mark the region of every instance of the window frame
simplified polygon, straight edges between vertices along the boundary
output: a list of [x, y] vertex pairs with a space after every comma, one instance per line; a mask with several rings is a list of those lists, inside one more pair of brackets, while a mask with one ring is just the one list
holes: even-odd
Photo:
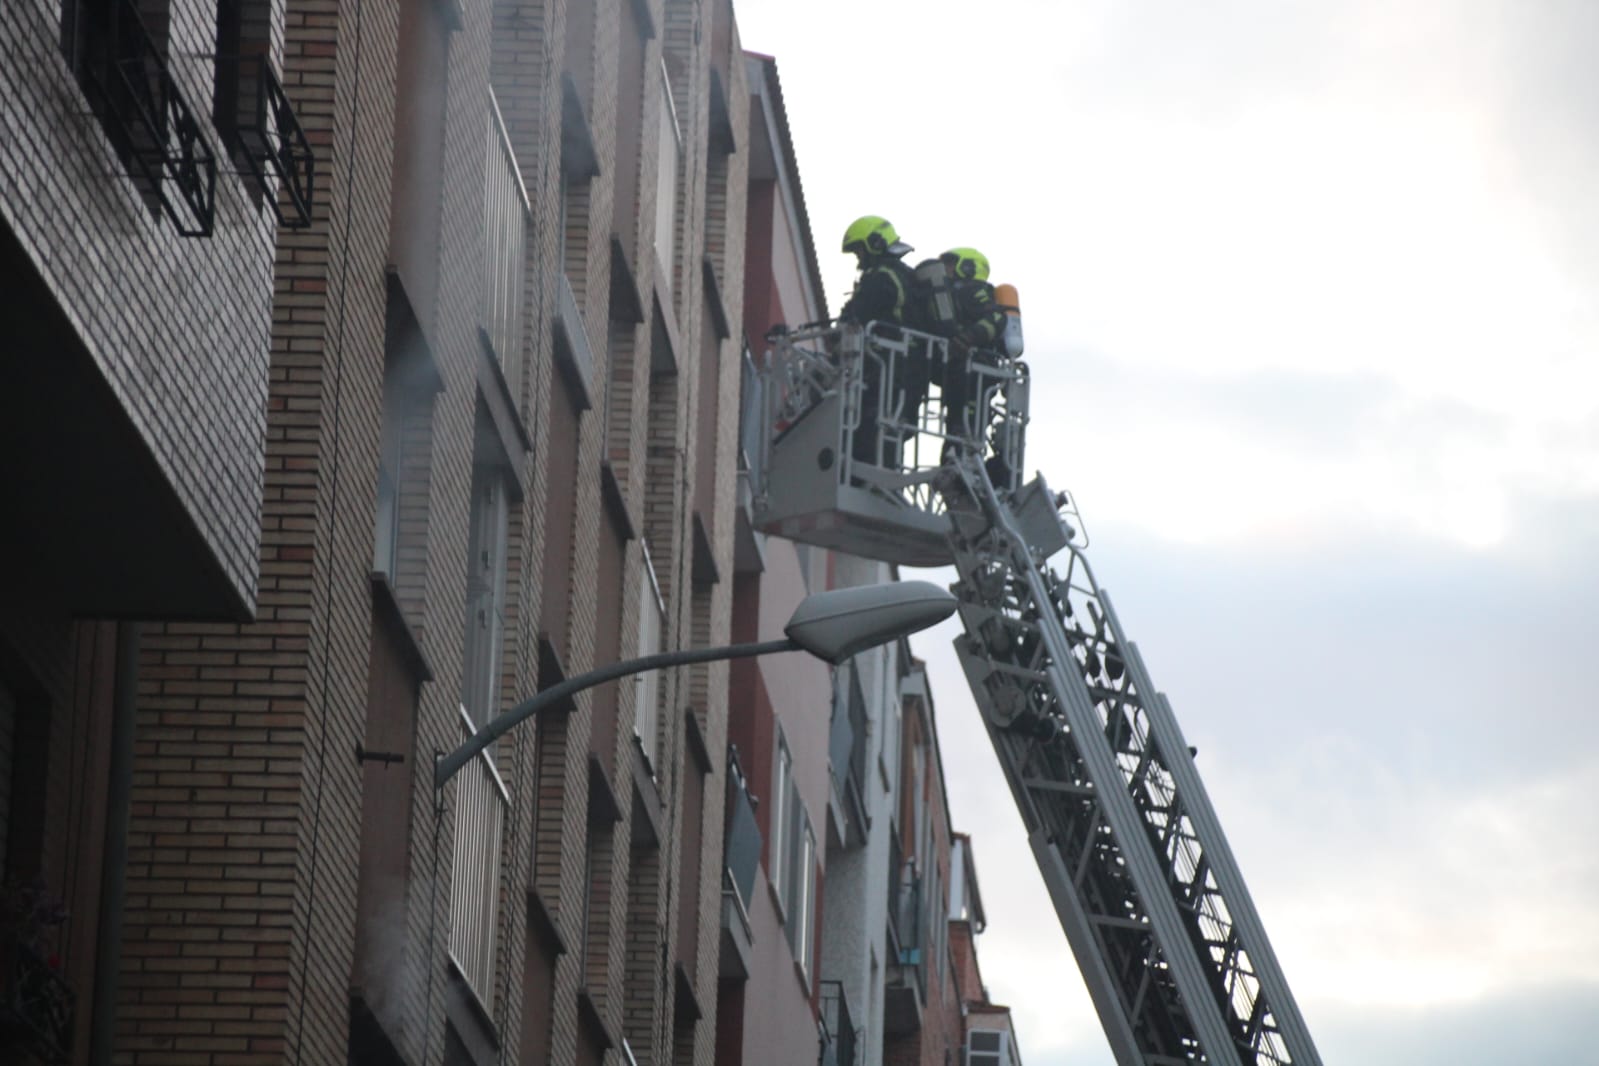
[[771, 795], [773, 800], [768, 845], [768, 877], [775, 901], [780, 921], [786, 921], [787, 898], [784, 879], [789, 865], [789, 825], [792, 788], [792, 757], [779, 726], [777, 733], [773, 780]]
[[[660, 653], [664, 648], [666, 624], [666, 608], [647, 543], [641, 538], [640, 595], [639, 599], [636, 654], [641, 657]], [[653, 778], [659, 778], [659, 735], [661, 687], [661, 670], [647, 670], [634, 675], [635, 701], [633, 732]]]
[[670, 296], [676, 255], [675, 226], [677, 218], [678, 171], [683, 155], [683, 136], [667, 66], [663, 55], [658, 65], [662, 91], [662, 103], [656, 131], [658, 147], [654, 248], [662, 274], [659, 288]]
[[480, 462], [474, 464], [470, 501], [463, 651], [462, 705], [478, 729], [493, 718], [500, 702], [500, 679], [503, 663], [511, 494], [510, 474], [498, 463]]

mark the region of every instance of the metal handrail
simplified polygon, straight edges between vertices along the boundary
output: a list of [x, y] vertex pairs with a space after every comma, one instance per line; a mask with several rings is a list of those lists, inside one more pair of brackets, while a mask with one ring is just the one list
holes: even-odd
[[[460, 775], [455, 794], [455, 834], [451, 889], [449, 957], [484, 1006], [491, 1006], [496, 959], [502, 842], [510, 795], [488, 750], [474, 757], [475, 770]], [[464, 736], [472, 736], [472, 723], [463, 706], [460, 711]]]
[[531, 217], [530, 204], [522, 179], [520, 169], [492, 89], [490, 89], [486, 152], [484, 227], [484, 273], [479, 323], [508, 380], [521, 346], [527, 232]]
[[[85, 83], [119, 152], [146, 192], [155, 197], [181, 236], [210, 236], [214, 227], [217, 162], [198, 119], [173, 78], [164, 54], [155, 46], [136, 5], [128, 0], [114, 0], [111, 10], [94, 24], [100, 35], [92, 42], [92, 53], [85, 57]], [[164, 186], [174, 186], [187, 213], [181, 213]]]
[[821, 1019], [825, 1033], [832, 1046], [837, 1066], [855, 1066], [858, 1034], [842, 983], [835, 980], [822, 980], [820, 984], [820, 997]]

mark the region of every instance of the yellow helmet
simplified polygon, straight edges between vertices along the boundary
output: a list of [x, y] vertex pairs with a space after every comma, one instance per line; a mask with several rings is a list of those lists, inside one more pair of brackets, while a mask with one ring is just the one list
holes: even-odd
[[957, 278], [987, 281], [990, 271], [989, 260], [976, 249], [965, 247], [952, 249], [942, 254], [940, 258], [950, 269]]
[[844, 236], [842, 250], [847, 253], [880, 255], [885, 254], [902, 255], [912, 250], [910, 246], [900, 241], [892, 223], [880, 216], [869, 215], [858, 218], [848, 227]]

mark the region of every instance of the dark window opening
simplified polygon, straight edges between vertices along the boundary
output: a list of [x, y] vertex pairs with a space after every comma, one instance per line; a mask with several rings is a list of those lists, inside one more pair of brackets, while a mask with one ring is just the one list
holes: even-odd
[[271, 43], [271, 0], [217, 0], [215, 86], [213, 105], [213, 118], [227, 148], [237, 158], [244, 154], [239, 131], [249, 126], [253, 118], [257, 89], [263, 66], [269, 64]]

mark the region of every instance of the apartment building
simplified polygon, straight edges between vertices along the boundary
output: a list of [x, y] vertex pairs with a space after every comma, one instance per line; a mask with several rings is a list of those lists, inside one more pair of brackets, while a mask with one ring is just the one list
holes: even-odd
[[[436, 791], [433, 760], [518, 699], [599, 664], [662, 648], [725, 643], [730, 630], [741, 307], [723, 288], [742, 275], [748, 89], [730, 4], [719, 0], [24, 0], [4, 7], [3, 250], [24, 329], [4, 369], [8, 567], [0, 672], [6, 872], [41, 879], [72, 917], [29, 932], [70, 1016], [64, 1031], [26, 1053], [49, 1063], [710, 1062], [713, 1045], [727, 673], [712, 667], [598, 687], [501, 740]], [[127, 736], [125, 864], [102, 852], [114, 736]], [[117, 907], [100, 908], [102, 868], [126, 867]], [[128, 628], [100, 618], [147, 618], [137, 649]]]
[[[0, 1061], [19, 1063], [109, 1061], [116, 1002], [134, 756], [141, 619], [240, 620], [256, 608], [275, 232], [302, 221], [296, 201], [307, 145], [295, 137], [294, 104], [274, 75], [282, 60], [281, 24], [215, 23], [152, 7], [147, 21], [132, 4], [70, 0], [21, 0], [0, 7], [0, 269], [5, 340], [0, 343], [0, 774]], [[268, 136], [285, 150], [267, 154]]]
[[[827, 874], [820, 845], [827, 806], [827, 736], [833, 677], [827, 665], [803, 655], [789, 654], [735, 662], [731, 671], [727, 757], [729, 768], [728, 857], [721, 922], [721, 979], [718, 992], [716, 1062], [812, 1064], [817, 1054], [818, 921], [822, 917], [819, 889]], [[827, 318], [828, 312], [774, 59], [746, 54], [740, 58], [748, 86], [747, 244], [742, 294], [745, 326], [757, 346], [775, 325]], [[733, 640], [740, 642], [773, 639], [806, 594], [829, 587], [829, 554], [751, 530], [748, 493], [740, 495], [735, 515], [737, 544], [732, 603]], [[743, 463], [759, 460], [759, 442], [747, 436], [761, 422], [752, 408], [744, 411]], [[746, 363], [742, 402], [751, 408], [758, 401], [753, 356]]]
[[950, 859], [951, 873], [948, 932], [955, 986], [963, 1017], [964, 1066], [1022, 1066], [1010, 1007], [992, 1003], [982, 977], [975, 946], [975, 936], [982, 931], [985, 920], [970, 836], [957, 832], [951, 840]]
[[[958, 905], [965, 950], [972, 952], [974, 925], [960, 894], [967, 872], [953, 847], [925, 673], [902, 641], [869, 651], [835, 670], [795, 655], [740, 662], [731, 669], [727, 802], [716, 1061], [721, 1066], [743, 1063], [846, 1066], [938, 1061], [963, 1049], [965, 1005], [986, 1003], [986, 995], [962, 985], [948, 925]], [[746, 53], [749, 90], [749, 179], [743, 322], [756, 346], [776, 327], [827, 320], [828, 308], [775, 59]], [[796, 604], [811, 591], [896, 581], [893, 566], [762, 534], [750, 526], [749, 495], [743, 493], [736, 512], [733, 636], [741, 642], [774, 638]], [[753, 356], [747, 362], [740, 458], [745, 468], [762, 461], [756, 407], [764, 401]]]
[[21, 0], [0, 10], [10, 63], [0, 77], [0, 239], [14, 340], [0, 373], [5, 598], [0, 603], [0, 988], [0, 1059], [30, 1063], [654, 1063], [882, 1061], [909, 964], [898, 936], [905, 865], [937, 850], [903, 828], [906, 646], [877, 650], [838, 672], [798, 656], [641, 675], [585, 691], [497, 741], [437, 789], [434, 760], [528, 695], [621, 658], [772, 634], [807, 590], [892, 579], [887, 567], [756, 534], [749, 522], [751, 335], [828, 314], [774, 61], [743, 54], [728, 0]]
[[1009, 1008], [992, 1003], [981, 977], [975, 940], [985, 921], [970, 836], [952, 830], [932, 697], [924, 664], [905, 650], [897, 686], [901, 701], [900, 780], [890, 839], [888, 954], [882, 1063], [886, 1066], [940, 1066], [958, 1061], [970, 1066], [1019, 1066], [1020, 1056]]

